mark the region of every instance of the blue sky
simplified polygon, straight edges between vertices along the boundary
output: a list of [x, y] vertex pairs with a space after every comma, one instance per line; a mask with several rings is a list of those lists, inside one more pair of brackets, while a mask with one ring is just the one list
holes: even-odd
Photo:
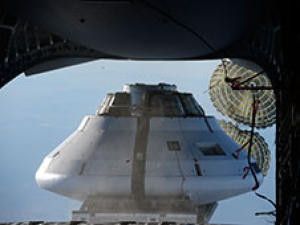
[[[1, 151], [0, 164], [0, 176], [1, 180], [0, 191], [0, 221], [38, 220], [57, 221], [70, 219], [71, 210], [79, 207], [80, 203], [46, 191], [39, 188], [35, 182], [34, 175], [43, 158], [72, 132], [78, 125], [84, 115], [94, 114], [106, 93], [121, 90], [124, 83], [152, 83], [165, 82], [177, 85], [179, 90], [193, 93], [196, 98], [208, 114], [223, 118], [211, 104], [207, 90], [210, 76], [218, 63], [218, 61], [184, 62], [154, 62], [117, 61], [101, 60], [37, 75], [28, 78], [22, 75], [17, 78], [0, 90], [0, 147]], [[266, 202], [258, 198], [252, 192], [231, 199], [220, 202], [211, 222], [217, 223], [254, 224], [269, 224], [274, 218], [264, 217], [254, 217], [255, 212], [272, 210], [272, 206]], [[265, 194], [275, 200], [275, 130], [274, 127], [259, 131], [265, 138], [272, 153], [272, 162], [270, 171], [258, 192]]]

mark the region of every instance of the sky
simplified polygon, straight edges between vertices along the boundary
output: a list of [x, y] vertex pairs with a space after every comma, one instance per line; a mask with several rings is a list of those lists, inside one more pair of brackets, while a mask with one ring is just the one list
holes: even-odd
[[[0, 163], [0, 221], [29, 221], [33, 220], [60, 221], [71, 220], [71, 211], [80, 208], [80, 202], [74, 201], [39, 188], [34, 179], [35, 173], [43, 158], [77, 128], [82, 118], [86, 115], [95, 114], [96, 110], [107, 93], [122, 90], [123, 85], [129, 83], [140, 83], [155, 84], [161, 82], [176, 84], [180, 91], [191, 92], [209, 115], [214, 115], [217, 119], [224, 118], [213, 107], [208, 95], [209, 78], [220, 61], [184, 61], [166, 62], [152, 61], [148, 62], [136, 61], [121, 61], [99, 60], [83, 64], [28, 77], [21, 75], [0, 90], [0, 148], [1, 152]], [[272, 206], [267, 202], [255, 196], [253, 192], [226, 200], [221, 201], [210, 222], [228, 224], [270, 224], [275, 218], [265, 216], [256, 217], [254, 212], [269, 211], [273, 210]], [[271, 169], [263, 184], [257, 192], [264, 194], [274, 200], [275, 196], [275, 126], [259, 131], [266, 140], [272, 153]]]

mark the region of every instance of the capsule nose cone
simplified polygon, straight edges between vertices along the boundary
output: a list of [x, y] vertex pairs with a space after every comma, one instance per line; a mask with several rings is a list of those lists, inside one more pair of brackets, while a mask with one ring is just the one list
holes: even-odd
[[60, 182], [61, 184], [62, 177], [61, 175], [48, 173], [43, 173], [39, 171], [36, 174], [35, 178], [38, 185], [40, 187], [44, 189], [46, 189], [53, 192], [57, 192], [57, 187], [58, 189]]
[[35, 180], [38, 185], [40, 188], [44, 188], [45, 184], [44, 186], [43, 178], [42, 174], [38, 171], [40, 170], [38, 170], [35, 175]]
[[46, 173], [46, 171], [50, 163], [51, 159], [47, 157], [43, 160], [43, 161], [39, 168], [38, 169], [35, 175], [35, 179], [39, 187], [44, 188], [45, 188], [46, 181], [45, 177]]
[[37, 171], [35, 175], [35, 179], [39, 187], [54, 192], [58, 191], [56, 190], [62, 179], [63, 179], [62, 175], [59, 174], [49, 173], [47, 170], [52, 159], [50, 158], [45, 158], [41, 165]]

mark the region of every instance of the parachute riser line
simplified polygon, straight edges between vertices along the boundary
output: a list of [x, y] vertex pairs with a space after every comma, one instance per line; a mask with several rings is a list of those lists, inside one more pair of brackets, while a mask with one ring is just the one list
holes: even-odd
[[225, 76], [224, 80], [226, 83], [230, 83], [232, 90], [271, 90], [275, 89], [271, 86], [255, 86], [251, 85], [251, 86], [246, 85], [242, 85], [252, 80], [265, 72], [264, 70], [260, 71], [261, 72], [256, 73], [252, 76], [242, 81], [238, 81], [242, 78], [241, 76], [235, 77], [233, 78], [228, 76], [227, 66], [226, 65], [224, 61], [224, 59], [221, 60], [224, 71]]
[[270, 86], [235, 86], [233, 85], [231, 86], [232, 90], [256, 90], [254, 91], [261, 90], [274, 90], [274, 88]]
[[253, 177], [255, 182], [255, 186], [251, 189], [254, 191], [259, 188], [259, 183], [257, 178], [253, 167], [251, 163], [251, 154], [252, 150], [253, 140], [255, 125], [256, 114], [258, 109], [258, 106], [259, 102], [257, 101], [254, 93], [252, 93], [253, 98], [252, 111], [251, 131], [250, 136], [248, 150], [248, 155], [247, 157], [248, 161], [248, 165], [251, 173]]
[[250, 140], [247, 141], [239, 148], [233, 153], [233, 156], [237, 158], [238, 160], [241, 151], [248, 145]]

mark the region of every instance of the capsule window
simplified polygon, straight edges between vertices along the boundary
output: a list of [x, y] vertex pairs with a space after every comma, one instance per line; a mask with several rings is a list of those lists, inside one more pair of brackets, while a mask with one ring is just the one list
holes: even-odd
[[217, 144], [209, 144], [205, 145], [199, 146], [199, 150], [204, 154], [202, 155], [209, 156], [222, 156], [226, 155], [222, 148]]
[[180, 94], [181, 101], [183, 105], [186, 116], [204, 116], [204, 111], [194, 98], [192, 95], [193, 94], [183, 93], [185, 94]]
[[115, 93], [114, 99], [112, 105], [115, 106], [129, 107], [130, 105], [130, 94], [121, 92], [116, 92], [118, 93]]
[[181, 149], [179, 141], [167, 141], [168, 150], [173, 151], [180, 151]]
[[169, 117], [176, 116], [183, 116], [184, 112], [178, 95], [174, 94], [168, 94], [153, 92], [155, 93], [151, 93], [149, 99], [150, 115], [155, 116], [171, 116]]

